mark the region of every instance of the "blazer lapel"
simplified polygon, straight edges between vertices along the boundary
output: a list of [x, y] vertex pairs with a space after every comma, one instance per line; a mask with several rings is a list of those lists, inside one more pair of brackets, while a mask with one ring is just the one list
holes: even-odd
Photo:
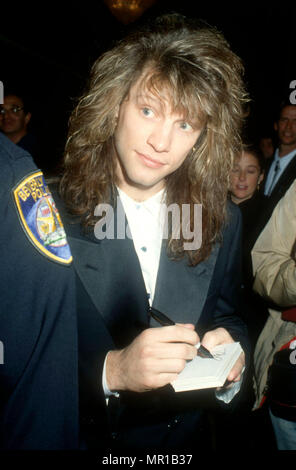
[[[122, 239], [96, 239], [93, 232], [86, 237], [81, 235], [81, 229], [77, 223], [75, 228], [68, 226], [67, 236], [72, 252], [75, 269], [98, 312], [103, 318], [117, 346], [123, 347], [121, 337], [126, 345], [149, 324], [148, 313], [149, 306], [145, 286], [139, 261], [133, 245], [133, 241], [126, 237]], [[208, 259], [194, 267], [189, 267], [187, 258], [176, 261], [169, 258], [166, 252], [166, 241], [162, 245], [153, 306], [166, 314], [176, 322], [182, 322], [197, 323], [206, 300], [220, 244], [215, 245]], [[159, 326], [154, 320], [150, 318], [151, 326]], [[127, 331], [131, 331], [130, 336]]]
[[141, 270], [132, 240], [128, 239], [105, 239], [100, 241], [95, 239], [77, 237], [67, 236], [73, 256], [73, 261], [77, 274], [98, 312], [103, 318], [117, 347], [123, 347], [131, 342], [141, 329], [148, 325], [148, 302]]
[[[203, 262], [194, 267], [189, 266], [187, 258], [182, 259], [177, 261], [169, 259], [166, 253], [165, 245], [163, 244], [160, 261], [158, 274], [155, 294], [153, 302], [153, 306], [169, 316], [174, 322], [191, 323], [196, 324], [201, 314], [208, 293], [209, 287], [216, 261], [219, 248], [218, 244], [215, 245], [209, 258]], [[155, 320], [151, 319], [151, 325], [156, 325]]]
[[296, 152], [294, 156], [288, 165], [285, 169], [275, 185], [271, 194], [271, 198], [273, 193], [277, 195], [278, 193], [279, 195], [278, 200], [284, 195], [287, 189], [291, 185], [295, 178], [296, 164]]

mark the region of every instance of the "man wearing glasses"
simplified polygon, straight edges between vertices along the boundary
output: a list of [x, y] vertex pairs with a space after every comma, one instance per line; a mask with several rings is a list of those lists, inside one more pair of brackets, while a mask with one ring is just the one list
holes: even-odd
[[26, 150], [35, 158], [37, 151], [37, 142], [35, 137], [28, 130], [28, 126], [31, 119], [31, 113], [28, 109], [27, 104], [22, 96], [11, 94], [6, 94], [4, 97], [4, 103], [0, 105], [0, 129], [13, 143]]

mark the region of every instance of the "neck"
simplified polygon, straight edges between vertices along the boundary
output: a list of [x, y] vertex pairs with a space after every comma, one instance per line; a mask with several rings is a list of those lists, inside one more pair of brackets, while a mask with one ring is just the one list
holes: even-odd
[[10, 139], [13, 143], [17, 144], [27, 133], [24, 129], [23, 131], [22, 131], [15, 133], [6, 134], [6, 137]]
[[121, 182], [117, 185], [122, 191], [132, 199], [137, 202], [143, 202], [156, 194], [163, 189], [164, 185], [158, 185], [151, 187], [143, 187], [139, 185], [140, 186], [131, 186], [125, 183], [125, 182]]
[[283, 144], [281, 144], [279, 148], [279, 156], [280, 158], [285, 156], [294, 150], [296, 150], [296, 144], [287, 145]]
[[231, 195], [231, 198], [232, 202], [233, 202], [238, 205], [243, 202], [251, 198], [251, 196], [243, 199], [236, 198], [234, 195]]
[[145, 185], [132, 181], [128, 176], [118, 161], [117, 160], [116, 175], [117, 179], [116, 183], [119, 188], [132, 199], [138, 202], [142, 202], [148, 199], [159, 192], [160, 190], [164, 188], [165, 184], [164, 178], [154, 184], [145, 186]]

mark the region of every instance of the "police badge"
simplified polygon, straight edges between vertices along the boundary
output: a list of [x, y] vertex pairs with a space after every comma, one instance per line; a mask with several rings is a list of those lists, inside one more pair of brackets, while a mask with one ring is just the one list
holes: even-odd
[[67, 241], [66, 234], [57, 208], [41, 171], [36, 171], [22, 180], [13, 191], [14, 198], [23, 229], [31, 242], [38, 250], [42, 254], [59, 263], [66, 264], [70, 264], [72, 261], [71, 251]]

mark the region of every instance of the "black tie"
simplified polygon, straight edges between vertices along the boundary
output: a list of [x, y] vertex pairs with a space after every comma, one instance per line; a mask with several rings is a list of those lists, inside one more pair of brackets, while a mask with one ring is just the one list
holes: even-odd
[[280, 168], [280, 165], [278, 160], [277, 159], [276, 164], [274, 170], [273, 178], [270, 186], [268, 192], [268, 196], [270, 196], [273, 189], [273, 187], [275, 183], [278, 172]]

